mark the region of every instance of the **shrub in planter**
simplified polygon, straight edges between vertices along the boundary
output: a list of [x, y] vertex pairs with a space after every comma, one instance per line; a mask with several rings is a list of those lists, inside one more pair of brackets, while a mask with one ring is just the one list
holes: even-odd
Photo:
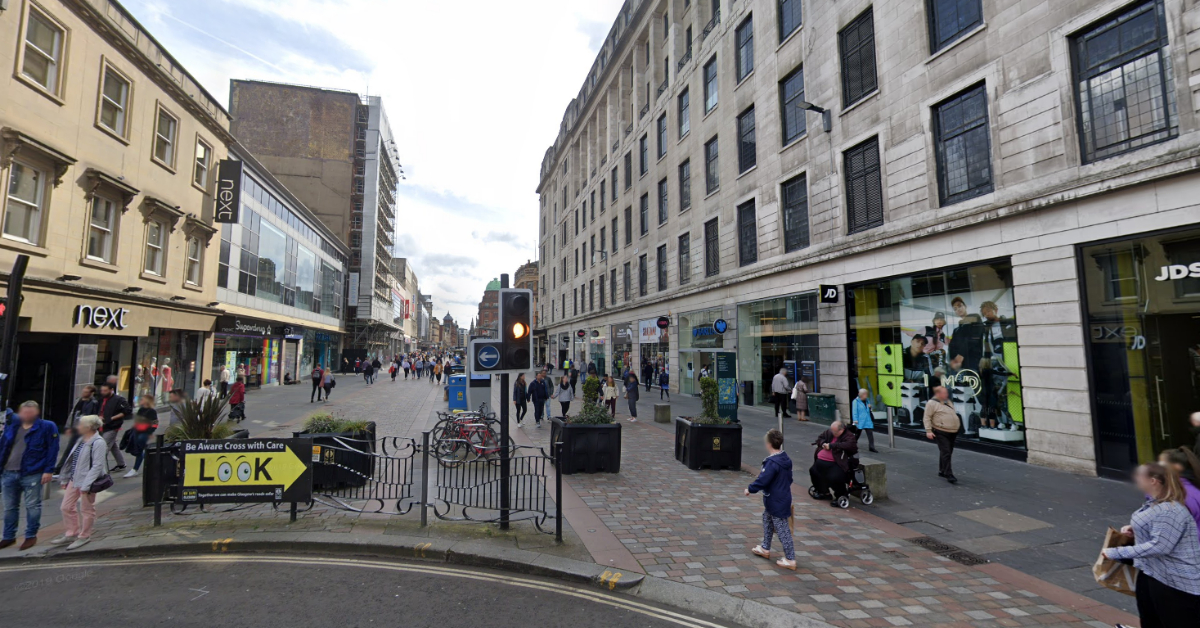
[[675, 458], [693, 470], [707, 466], [713, 468], [727, 468], [737, 470], [741, 468], [741, 454], [742, 426], [718, 415], [717, 408], [718, 392], [716, 379], [709, 377], [700, 379], [702, 410], [700, 417], [676, 417]]
[[[552, 455], [556, 458], [555, 463], [561, 467], [563, 474], [604, 472], [619, 473], [621, 454], [621, 426], [613, 421], [612, 417], [599, 402], [601, 383], [595, 375], [586, 378], [583, 384], [583, 406], [575, 417], [551, 418], [551, 430]], [[563, 446], [562, 457], [558, 459], [557, 448], [552, 445], [561, 442]]]
[[294, 433], [295, 438], [310, 438], [315, 446], [321, 446], [321, 460], [313, 464], [313, 487], [331, 489], [364, 486], [373, 474], [375, 458], [371, 455], [375, 450], [375, 422], [348, 420], [329, 413], [316, 413], [305, 421], [302, 431]]

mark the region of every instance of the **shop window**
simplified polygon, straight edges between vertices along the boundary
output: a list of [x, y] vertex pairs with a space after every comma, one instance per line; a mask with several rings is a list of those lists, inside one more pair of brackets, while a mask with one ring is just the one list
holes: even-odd
[[848, 233], [852, 234], [883, 225], [883, 208], [882, 187], [878, 141], [878, 137], [874, 137], [846, 151], [844, 155], [846, 184]]
[[[816, 293], [810, 292], [738, 305], [737, 334], [739, 376], [749, 384], [743, 392], [758, 402], [769, 402], [771, 397], [770, 386], [772, 379], [782, 368], [787, 367], [792, 384], [803, 362], [813, 362], [812, 374], [819, 372], [819, 334], [817, 316]], [[810, 392], [819, 392], [818, 381], [809, 376], [805, 381]], [[708, 322], [723, 314], [718, 309]]]
[[[1189, 272], [1187, 276], [1176, 278], [1171, 281], [1175, 298], [1180, 300], [1200, 298], [1200, 273], [1195, 270], [1200, 268], [1197, 264], [1200, 260], [1200, 238], [1194, 237], [1187, 239], [1165, 243], [1163, 248], [1170, 265], [1177, 267], [1183, 266], [1188, 268]], [[1200, 347], [1196, 353], [1200, 359]], [[1167, 278], [1173, 275], [1168, 271]]]
[[783, 219], [785, 252], [791, 252], [805, 248], [809, 245], [809, 224], [806, 174], [801, 174], [783, 183], [781, 190], [783, 211]]
[[927, 10], [929, 26], [931, 52], [937, 52], [957, 40], [983, 23], [981, 0], [928, 0]]
[[1138, 273], [1140, 269], [1138, 257], [1132, 249], [1099, 254], [1095, 256], [1095, 261], [1102, 271], [1104, 300], [1110, 303], [1138, 299], [1140, 293], [1139, 288]]
[[939, 172], [939, 190], [943, 206], [992, 192], [993, 182], [991, 163], [989, 128], [985, 85], [980, 84], [950, 98], [934, 107], [934, 130]]
[[6, 201], [3, 232], [4, 237], [39, 246], [48, 193], [46, 172], [20, 161], [13, 161], [10, 167], [8, 191]]
[[877, 83], [873, 18], [873, 10], [869, 8], [862, 14], [839, 32], [839, 51], [841, 59], [841, 70], [843, 106], [848, 107], [877, 91]]
[[739, 266], [745, 266], [757, 262], [757, 229], [755, 203], [751, 200], [737, 207], [739, 255]]

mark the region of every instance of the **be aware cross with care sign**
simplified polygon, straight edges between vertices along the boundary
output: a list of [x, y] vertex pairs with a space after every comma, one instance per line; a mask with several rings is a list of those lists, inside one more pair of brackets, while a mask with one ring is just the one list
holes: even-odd
[[226, 439], [182, 441], [183, 469], [180, 495], [182, 502], [190, 503], [307, 502], [311, 500], [312, 487], [311, 456], [312, 442], [304, 439]]

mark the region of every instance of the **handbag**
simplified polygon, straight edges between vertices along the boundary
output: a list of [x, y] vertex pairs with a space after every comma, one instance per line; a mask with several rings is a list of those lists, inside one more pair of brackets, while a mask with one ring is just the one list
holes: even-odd
[[[112, 487], [115, 482], [107, 470], [105, 461], [105, 471], [92, 484], [87, 491], [90, 494], [97, 494]], [[88, 447], [89, 455], [89, 469], [94, 459], [93, 449], [89, 443]]]
[[1095, 580], [1099, 584], [1116, 592], [1131, 596], [1136, 596], [1136, 580], [1139, 572], [1137, 568], [1120, 561], [1111, 559], [1105, 555], [1103, 550], [1114, 547], [1128, 546], [1134, 543], [1133, 539], [1110, 527], [1107, 532], [1100, 554], [1092, 569]]

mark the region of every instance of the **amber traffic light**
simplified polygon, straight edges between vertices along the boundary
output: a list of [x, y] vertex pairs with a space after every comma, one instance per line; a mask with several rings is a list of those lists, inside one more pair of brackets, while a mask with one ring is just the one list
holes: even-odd
[[524, 371], [532, 369], [532, 319], [532, 291], [524, 289], [501, 289], [499, 297], [499, 310], [501, 337], [501, 370], [515, 370]]

